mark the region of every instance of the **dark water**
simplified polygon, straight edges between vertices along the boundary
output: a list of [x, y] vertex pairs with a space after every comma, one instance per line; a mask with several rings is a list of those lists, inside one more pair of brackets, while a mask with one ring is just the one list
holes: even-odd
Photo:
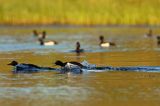
[[[87, 106], [98, 106], [96, 105], [104, 106], [109, 105], [113, 106], [130, 105], [158, 106], [160, 98], [160, 76], [159, 71], [160, 49], [157, 44], [156, 36], [160, 33], [159, 27], [154, 27], [153, 32], [154, 36], [150, 38], [144, 36], [148, 31], [149, 27], [78, 27], [1, 27], [0, 30], [0, 97], [0, 103], [4, 106], [16, 105], [17, 106], [46, 106], [57, 105], [64, 106], [69, 105], [78, 106], [82, 105]], [[85, 60], [90, 63], [94, 64], [98, 67], [104, 67], [108, 66], [117, 68], [105, 69], [99, 71], [91, 70], [87, 73], [81, 74], [59, 74], [55, 72], [48, 72], [12, 74], [12, 67], [6, 65], [12, 60], [16, 60], [21, 63], [32, 63], [41, 66], [53, 67], [57, 68], [53, 64], [56, 60], [69, 61], [76, 61], [81, 62]], [[59, 45], [46, 47], [40, 46], [36, 38], [32, 34], [33, 29], [40, 31], [47, 30], [47, 40], [55, 40], [59, 42]], [[100, 34], [104, 35], [106, 41], [112, 41], [116, 43], [117, 47], [101, 48], [98, 46], [99, 42], [98, 38]], [[74, 53], [69, 51], [74, 50], [76, 41], [81, 41], [81, 47], [87, 51], [78, 56]], [[119, 71], [120, 67], [132, 67], [131, 69]], [[141, 66], [142, 70], [141, 72], [132, 69], [133, 68]]]

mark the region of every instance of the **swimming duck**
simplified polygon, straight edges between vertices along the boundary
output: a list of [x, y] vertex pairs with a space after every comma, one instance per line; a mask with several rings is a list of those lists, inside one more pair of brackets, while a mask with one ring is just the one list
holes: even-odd
[[15, 67], [14, 68], [13, 72], [16, 73], [29, 73], [38, 72], [47, 71], [51, 71], [58, 72], [56, 71], [60, 72], [54, 68], [48, 67], [42, 67], [32, 64], [28, 64], [24, 63], [18, 64], [18, 62], [17, 61], [13, 61], [10, 63], [6, 65], [10, 65]]
[[73, 61], [69, 62], [65, 62], [63, 63], [62, 61], [58, 60], [53, 64], [60, 66], [61, 66], [62, 70], [62, 73], [70, 72], [77, 73], [82, 73], [83, 72], [82, 69], [83, 65], [80, 63]]
[[59, 44], [55, 41], [43, 41], [45, 40], [41, 38], [37, 39], [39, 40], [40, 45], [45, 46], [51, 46]]
[[38, 66], [33, 64], [27, 64], [23, 63], [19, 64], [18, 63], [17, 61], [13, 61], [10, 63], [6, 65], [9, 65], [14, 66], [14, 70], [12, 71], [17, 72], [36, 72], [40, 70], [42, 68]]
[[84, 52], [84, 49], [81, 49], [80, 46], [80, 42], [76, 42], [76, 48], [75, 52], [78, 53]]
[[33, 30], [33, 36], [37, 37], [38, 36], [40, 35], [38, 33], [37, 30]]
[[104, 42], [104, 36], [102, 34], [100, 37], [99, 35], [100, 44], [98, 44], [102, 47], [107, 47], [113, 46], [117, 45], [113, 42]]
[[36, 31], [38, 30], [33, 30], [33, 36], [34, 36], [38, 38], [43, 38], [43, 35], [42, 37], [43, 34], [40, 34]]
[[151, 28], [148, 33], [145, 35], [148, 37], [152, 37], [153, 36], [153, 32]]
[[42, 35], [38, 40], [40, 43], [40, 45], [48, 46], [52, 46], [58, 44], [57, 42], [52, 40], [48, 41], [44, 41], [46, 38], [46, 31], [44, 31], [43, 30]]
[[160, 45], [160, 36], [157, 36], [157, 44]]

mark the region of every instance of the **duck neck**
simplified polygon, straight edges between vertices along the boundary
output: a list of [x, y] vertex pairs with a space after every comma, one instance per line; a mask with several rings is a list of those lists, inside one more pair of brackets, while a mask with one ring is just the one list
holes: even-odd
[[78, 43], [76, 47], [76, 50], [80, 50], [80, 44]]
[[100, 44], [104, 43], [104, 39], [101, 39], [100, 42]]
[[63, 67], [68, 63], [66, 61], [65, 63], [61, 63], [60, 66]]
[[44, 45], [44, 43], [43, 39], [39, 39], [40, 45]]

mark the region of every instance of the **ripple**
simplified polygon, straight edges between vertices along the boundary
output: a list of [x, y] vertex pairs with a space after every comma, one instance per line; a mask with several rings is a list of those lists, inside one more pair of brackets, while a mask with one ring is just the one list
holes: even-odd
[[70, 101], [81, 100], [86, 100], [89, 96], [89, 94], [90, 96], [92, 91], [93, 93], [93, 89], [89, 88], [77, 87], [63, 86], [60, 86], [56, 87], [28, 87], [24, 88], [12, 87], [1, 87], [0, 90], [0, 99], [13, 99], [22, 98], [35, 99], [46, 98], [53, 97], [51, 98], [66, 100]]

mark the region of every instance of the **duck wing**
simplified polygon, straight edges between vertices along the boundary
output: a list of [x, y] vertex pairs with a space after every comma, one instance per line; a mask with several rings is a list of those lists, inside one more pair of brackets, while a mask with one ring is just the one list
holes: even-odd
[[68, 62], [75, 65], [77, 65], [82, 68], [84, 66], [82, 64], [77, 62], [71, 61], [72, 62]]
[[38, 66], [33, 64], [27, 64], [23, 63], [21, 64], [25, 65], [29, 67], [40, 68], [42, 68]]

